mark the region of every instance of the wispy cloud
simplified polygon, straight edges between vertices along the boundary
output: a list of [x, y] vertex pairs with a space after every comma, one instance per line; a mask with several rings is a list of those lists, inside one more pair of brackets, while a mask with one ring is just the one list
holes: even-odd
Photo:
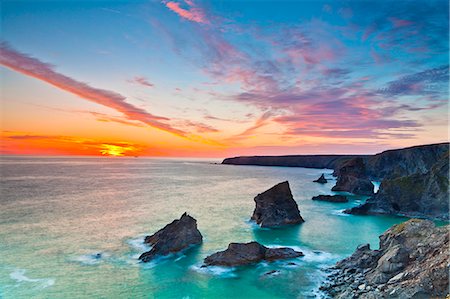
[[148, 79], [142, 76], [135, 76], [133, 79], [127, 80], [130, 83], [135, 83], [141, 85], [145, 87], [154, 87], [154, 84], [148, 81]]
[[[182, 1], [163, 1], [167, 8], [168, 8], [177, 14], [182, 18], [198, 23], [209, 23], [206, 17], [204, 10], [196, 5], [193, 0], [186, 0]], [[183, 8], [182, 5], [186, 7], [187, 8]]]
[[112, 91], [96, 88], [55, 71], [52, 66], [28, 55], [15, 50], [5, 43], [1, 43], [0, 48], [1, 52], [0, 61], [1, 65], [25, 75], [41, 80], [61, 89], [71, 93], [89, 101], [111, 108], [125, 115], [128, 119], [139, 121], [155, 128], [183, 137], [187, 134], [183, 131], [173, 127], [169, 124], [165, 122], [171, 120], [168, 118], [154, 115], [140, 108], [126, 102], [126, 98], [120, 94]]

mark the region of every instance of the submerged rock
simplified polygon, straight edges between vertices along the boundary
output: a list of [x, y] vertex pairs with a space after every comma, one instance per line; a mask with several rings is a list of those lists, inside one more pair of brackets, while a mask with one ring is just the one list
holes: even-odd
[[340, 195], [319, 195], [313, 197], [312, 200], [325, 201], [337, 203], [341, 203], [348, 202], [348, 200], [346, 196]]
[[296, 251], [291, 248], [268, 248], [257, 242], [251, 242], [247, 243], [230, 243], [227, 249], [223, 251], [217, 252], [205, 258], [204, 262], [204, 266], [237, 266], [260, 262], [261, 260], [271, 261], [283, 259], [288, 259], [303, 256], [303, 253]]
[[256, 206], [251, 219], [253, 220], [262, 227], [272, 227], [302, 223], [304, 221], [300, 214], [297, 204], [293, 198], [288, 181], [286, 181], [276, 185], [264, 192], [257, 195], [254, 199]]
[[448, 249], [449, 243], [448, 225], [444, 227], [436, 227], [432, 221], [413, 219], [392, 227], [380, 236], [380, 250], [371, 250], [368, 244], [359, 246], [351, 256], [337, 263], [334, 268], [334, 272], [329, 278], [329, 282], [320, 288], [334, 298], [439, 298], [443, 298], [448, 295], [449, 269], [449, 253]]
[[313, 181], [314, 182], [320, 183], [323, 184], [327, 183], [327, 179], [323, 176], [325, 175], [323, 173], [319, 178]]
[[336, 184], [332, 189], [332, 191], [344, 191], [356, 194], [363, 195], [372, 195], [374, 192], [374, 187], [368, 176], [367, 177], [364, 161], [362, 158], [354, 158], [349, 160], [342, 164], [336, 173], [338, 177]]
[[201, 244], [202, 242], [202, 236], [200, 232], [197, 228], [197, 223], [194, 218], [184, 213], [181, 218], [174, 221], [152, 235], [146, 237], [144, 243], [148, 244], [152, 246], [151, 250], [142, 254], [139, 258], [142, 262], [147, 262], [159, 255], [166, 255], [177, 252], [187, 248], [192, 245]]
[[344, 211], [345, 213], [354, 214], [397, 214], [412, 217], [423, 217], [435, 219], [448, 220], [449, 216], [448, 202], [449, 194], [449, 156], [447, 152], [426, 174], [418, 173], [407, 176], [383, 180], [379, 190], [373, 197], [368, 199], [364, 204]]

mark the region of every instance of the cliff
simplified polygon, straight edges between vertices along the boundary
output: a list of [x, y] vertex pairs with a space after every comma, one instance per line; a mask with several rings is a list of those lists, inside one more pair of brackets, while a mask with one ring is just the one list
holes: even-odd
[[345, 161], [357, 157], [367, 158], [369, 156], [363, 155], [290, 155], [288, 156], [246, 156], [227, 158], [223, 160], [222, 164], [239, 165], [273, 166], [293, 167], [316, 168], [322, 168], [335, 169], [336, 166]]
[[449, 280], [449, 253], [448, 249], [449, 243], [448, 226], [437, 227], [430, 221], [412, 219], [406, 222], [393, 226], [380, 236], [380, 250], [371, 250], [369, 244], [359, 246], [353, 255], [337, 263], [326, 284], [320, 289], [334, 298], [359, 298], [363, 299], [376, 298], [445, 298], [449, 292], [448, 286]]
[[278, 156], [244, 156], [224, 159], [222, 164], [241, 165], [275, 166], [294, 167], [317, 168], [326, 168], [335, 170], [335, 175], [339, 175], [338, 171], [342, 164], [353, 158], [362, 158], [364, 162], [366, 170], [366, 174], [373, 179], [380, 180], [384, 178], [389, 178], [427, 172], [437, 160], [449, 150], [449, 143], [439, 143], [437, 144], [423, 145], [410, 147], [401, 149], [388, 150], [374, 155], [300, 155]]
[[397, 214], [412, 217], [422, 217], [445, 220], [449, 220], [449, 155], [448, 151], [425, 173], [417, 173], [410, 175], [397, 177], [390, 179], [386, 179], [382, 181], [379, 192], [369, 199], [362, 205], [344, 211], [350, 214]]

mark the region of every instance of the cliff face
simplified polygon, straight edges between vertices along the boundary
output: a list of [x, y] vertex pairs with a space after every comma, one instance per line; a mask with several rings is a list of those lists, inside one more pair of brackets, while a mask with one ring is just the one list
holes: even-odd
[[435, 144], [418, 146], [401, 149], [384, 151], [384, 152], [371, 156], [365, 160], [366, 169], [369, 176], [376, 179], [391, 178], [419, 173], [427, 173], [431, 168], [449, 149], [449, 143], [441, 143], [439, 144]]
[[449, 220], [449, 155], [447, 150], [447, 154], [443, 155], [426, 173], [416, 173], [411, 175], [398, 177], [390, 179], [386, 179], [382, 181], [379, 192], [369, 199], [363, 204], [345, 211], [346, 213], [355, 214], [398, 214], [413, 217], [425, 217], [437, 219]]
[[320, 288], [334, 298], [360, 298], [364, 299], [375, 298], [443, 298], [449, 293], [448, 285], [449, 281], [449, 253], [448, 249], [449, 243], [449, 226], [437, 227], [430, 221], [413, 219], [403, 223], [395, 225], [380, 236], [380, 250], [371, 250], [368, 244], [359, 246], [353, 255], [337, 263], [326, 285]]

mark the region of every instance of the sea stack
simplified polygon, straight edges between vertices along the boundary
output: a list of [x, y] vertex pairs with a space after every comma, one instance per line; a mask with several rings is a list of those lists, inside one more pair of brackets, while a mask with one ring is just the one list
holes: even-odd
[[151, 250], [142, 254], [139, 258], [142, 262], [147, 262], [158, 256], [162, 256], [178, 252], [191, 246], [202, 243], [202, 235], [198, 229], [196, 220], [185, 212], [182, 216], [158, 231], [154, 234], [146, 237], [144, 243], [152, 246]]
[[332, 189], [332, 191], [344, 191], [360, 195], [374, 195], [374, 187], [372, 183], [367, 176], [364, 161], [362, 158], [353, 158], [343, 163], [336, 173], [338, 177], [336, 184]]
[[327, 179], [323, 176], [325, 175], [323, 173], [319, 178], [313, 181], [313, 182], [317, 182], [318, 183], [323, 184], [327, 183]]
[[253, 220], [262, 227], [274, 227], [295, 224], [302, 223], [304, 221], [300, 214], [297, 204], [293, 198], [288, 181], [286, 181], [276, 185], [262, 193], [257, 195], [254, 199], [256, 206], [251, 219]]
[[251, 242], [247, 243], [230, 243], [227, 249], [223, 251], [217, 252], [205, 258], [204, 262], [204, 266], [237, 266], [260, 262], [261, 260], [271, 261], [283, 259], [289, 259], [303, 256], [302, 252], [295, 251], [294, 249], [285, 247], [281, 248], [268, 248], [257, 242]]

